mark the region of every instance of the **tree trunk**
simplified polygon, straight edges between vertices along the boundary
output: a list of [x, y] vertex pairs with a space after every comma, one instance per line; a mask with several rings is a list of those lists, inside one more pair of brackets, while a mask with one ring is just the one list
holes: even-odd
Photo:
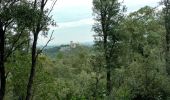
[[108, 48], [107, 43], [108, 45], [107, 37], [108, 39], [107, 32], [104, 28], [103, 30], [105, 34], [104, 35], [104, 47], [105, 53], [106, 67], [106, 82], [107, 80], [106, 87], [106, 95], [109, 96], [110, 96], [112, 88], [111, 90], [111, 70], [110, 61], [110, 57], [108, 55]]
[[106, 66], [106, 95], [109, 96], [110, 96], [111, 92], [111, 72], [109, 63], [108, 50], [108, 45], [107, 47], [108, 41], [107, 42], [108, 36], [107, 29], [106, 25], [107, 27], [106, 23], [106, 19], [105, 21], [106, 17], [105, 13], [103, 16], [103, 13], [101, 17], [102, 19], [102, 23], [101, 21], [103, 33], [103, 41], [104, 51], [105, 55], [103, 56], [105, 56]]
[[35, 33], [34, 38], [32, 49], [32, 60], [31, 71], [28, 84], [27, 87], [27, 91], [26, 100], [30, 100], [31, 98], [32, 92], [33, 82], [35, 74], [35, 70], [37, 59], [37, 55], [36, 51], [37, 47], [36, 46], [37, 44], [38, 34], [36, 34]]
[[165, 10], [164, 14], [165, 12], [165, 21], [166, 35], [166, 48], [165, 52], [166, 66], [167, 72], [169, 76], [170, 74], [170, 21], [169, 23], [170, 19], [169, 16], [170, 18], [170, 1], [168, 0], [165, 1], [165, 8], [166, 6]]
[[1, 21], [0, 24], [0, 100], [3, 100], [5, 93], [6, 81], [5, 72], [4, 59], [4, 55], [5, 41], [5, 31], [3, 29], [3, 25]]
[[169, 76], [170, 74], [170, 33], [169, 29], [166, 28], [167, 32], [166, 33], [166, 50], [165, 54], [166, 58], [165, 57], [166, 61], [166, 70]]
[[109, 59], [107, 56], [106, 59], [107, 65], [106, 63], [107, 67], [107, 70], [106, 68], [107, 72], [107, 87], [106, 85], [107, 91], [107, 96], [110, 96], [112, 88], [111, 84], [112, 86], [111, 81], [111, 68], [110, 64]]
[[[37, 42], [39, 33], [41, 30], [41, 23], [43, 15], [44, 9], [46, 2], [45, 4], [45, 0], [41, 0], [40, 10], [41, 10], [40, 16], [39, 16], [37, 25], [36, 26], [36, 31], [32, 33], [34, 33], [34, 38], [32, 48], [32, 62], [30, 75], [29, 80], [27, 87], [27, 91], [26, 100], [31, 100], [32, 95], [32, 91], [33, 83], [35, 75], [36, 68], [34, 67], [36, 67], [37, 57], [38, 57], [37, 50]], [[34, 10], [36, 8], [37, 0], [35, 0], [34, 3]]]

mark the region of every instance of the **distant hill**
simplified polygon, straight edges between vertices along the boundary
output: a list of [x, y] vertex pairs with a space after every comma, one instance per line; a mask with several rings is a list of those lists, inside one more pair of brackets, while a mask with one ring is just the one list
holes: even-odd
[[44, 49], [43, 53], [48, 56], [52, 58], [55, 58], [57, 54], [62, 48], [69, 47], [69, 45], [61, 45], [59, 46], [52, 46], [48, 47], [45, 49]]
[[[61, 45], [59, 46], [47, 46], [45, 50], [44, 48], [43, 54], [44, 54], [50, 57], [51, 58], [55, 58], [59, 52], [59, 51], [63, 51], [64, 52], [70, 50], [70, 45]], [[86, 43], [85, 43], [78, 45], [84, 47], [88, 48], [94, 45], [93, 44], [92, 42], [88, 42]]]
[[59, 52], [60, 47], [58, 46], [54, 46], [56, 47], [52, 47], [48, 48], [48, 46], [43, 52], [44, 54], [48, 56], [53, 58], [56, 57], [58, 50]]

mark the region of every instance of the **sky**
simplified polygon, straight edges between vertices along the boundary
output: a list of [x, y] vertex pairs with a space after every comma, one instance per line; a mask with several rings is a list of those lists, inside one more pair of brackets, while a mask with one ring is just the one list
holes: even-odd
[[[72, 41], [80, 43], [85, 43], [92, 42], [93, 40], [93, 36], [94, 32], [92, 30], [92, 26], [94, 23], [93, 17], [92, 14], [93, 13], [92, 10], [93, 5], [92, 4], [92, 0], [58, 0], [51, 14], [52, 16], [53, 14], [53, 18], [57, 24], [57, 27], [51, 27], [51, 30], [54, 30], [53, 36], [53, 40], [48, 44], [51, 45], [58, 45], [71, 43], [69, 42]], [[132, 12], [137, 10], [147, 5], [150, 6], [154, 7], [158, 5], [158, 2], [161, 0], [124, 0], [124, 3], [122, 4], [126, 5], [127, 9], [127, 12]], [[39, 36], [39, 39], [38, 44], [41, 45], [45, 45], [48, 40], [48, 38], [44, 38], [43, 36]], [[46, 6], [49, 7], [51, 6], [50, 3]], [[52, 32], [49, 32], [49, 36], [51, 33]]]

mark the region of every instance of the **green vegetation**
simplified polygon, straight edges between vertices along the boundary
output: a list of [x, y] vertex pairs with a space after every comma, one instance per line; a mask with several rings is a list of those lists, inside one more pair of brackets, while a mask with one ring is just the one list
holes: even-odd
[[[45, 5], [48, 0], [20, 0], [18, 1], [0, 0], [0, 78], [0, 100], [170, 100], [170, 63], [169, 49], [170, 39], [170, 26], [169, 22], [170, 10], [170, 1], [166, 0], [162, 3], [166, 6], [162, 9], [158, 9], [147, 6], [128, 14], [124, 14], [126, 9], [116, 0], [93, 0], [93, 8], [95, 23], [92, 29], [95, 33], [94, 41], [94, 45], [89, 46], [77, 44], [74, 48], [69, 45], [64, 45], [46, 48], [46, 44], [44, 47], [37, 47], [37, 42], [39, 34], [47, 36], [48, 30], [48, 26], [51, 25], [55, 26], [55, 23], [49, 14], [52, 9], [46, 9]], [[52, 5], [54, 5], [56, 1], [54, 1]]]

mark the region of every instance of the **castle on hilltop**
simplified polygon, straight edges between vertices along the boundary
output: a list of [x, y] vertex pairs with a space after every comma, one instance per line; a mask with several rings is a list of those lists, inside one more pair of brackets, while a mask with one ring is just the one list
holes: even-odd
[[63, 45], [60, 47], [60, 51], [70, 50], [75, 48], [79, 45], [78, 41], [77, 43], [75, 43], [72, 41], [71, 40], [69, 45]]
[[79, 43], [75, 43], [72, 41], [70, 41], [70, 48], [76, 48], [77, 47]]

